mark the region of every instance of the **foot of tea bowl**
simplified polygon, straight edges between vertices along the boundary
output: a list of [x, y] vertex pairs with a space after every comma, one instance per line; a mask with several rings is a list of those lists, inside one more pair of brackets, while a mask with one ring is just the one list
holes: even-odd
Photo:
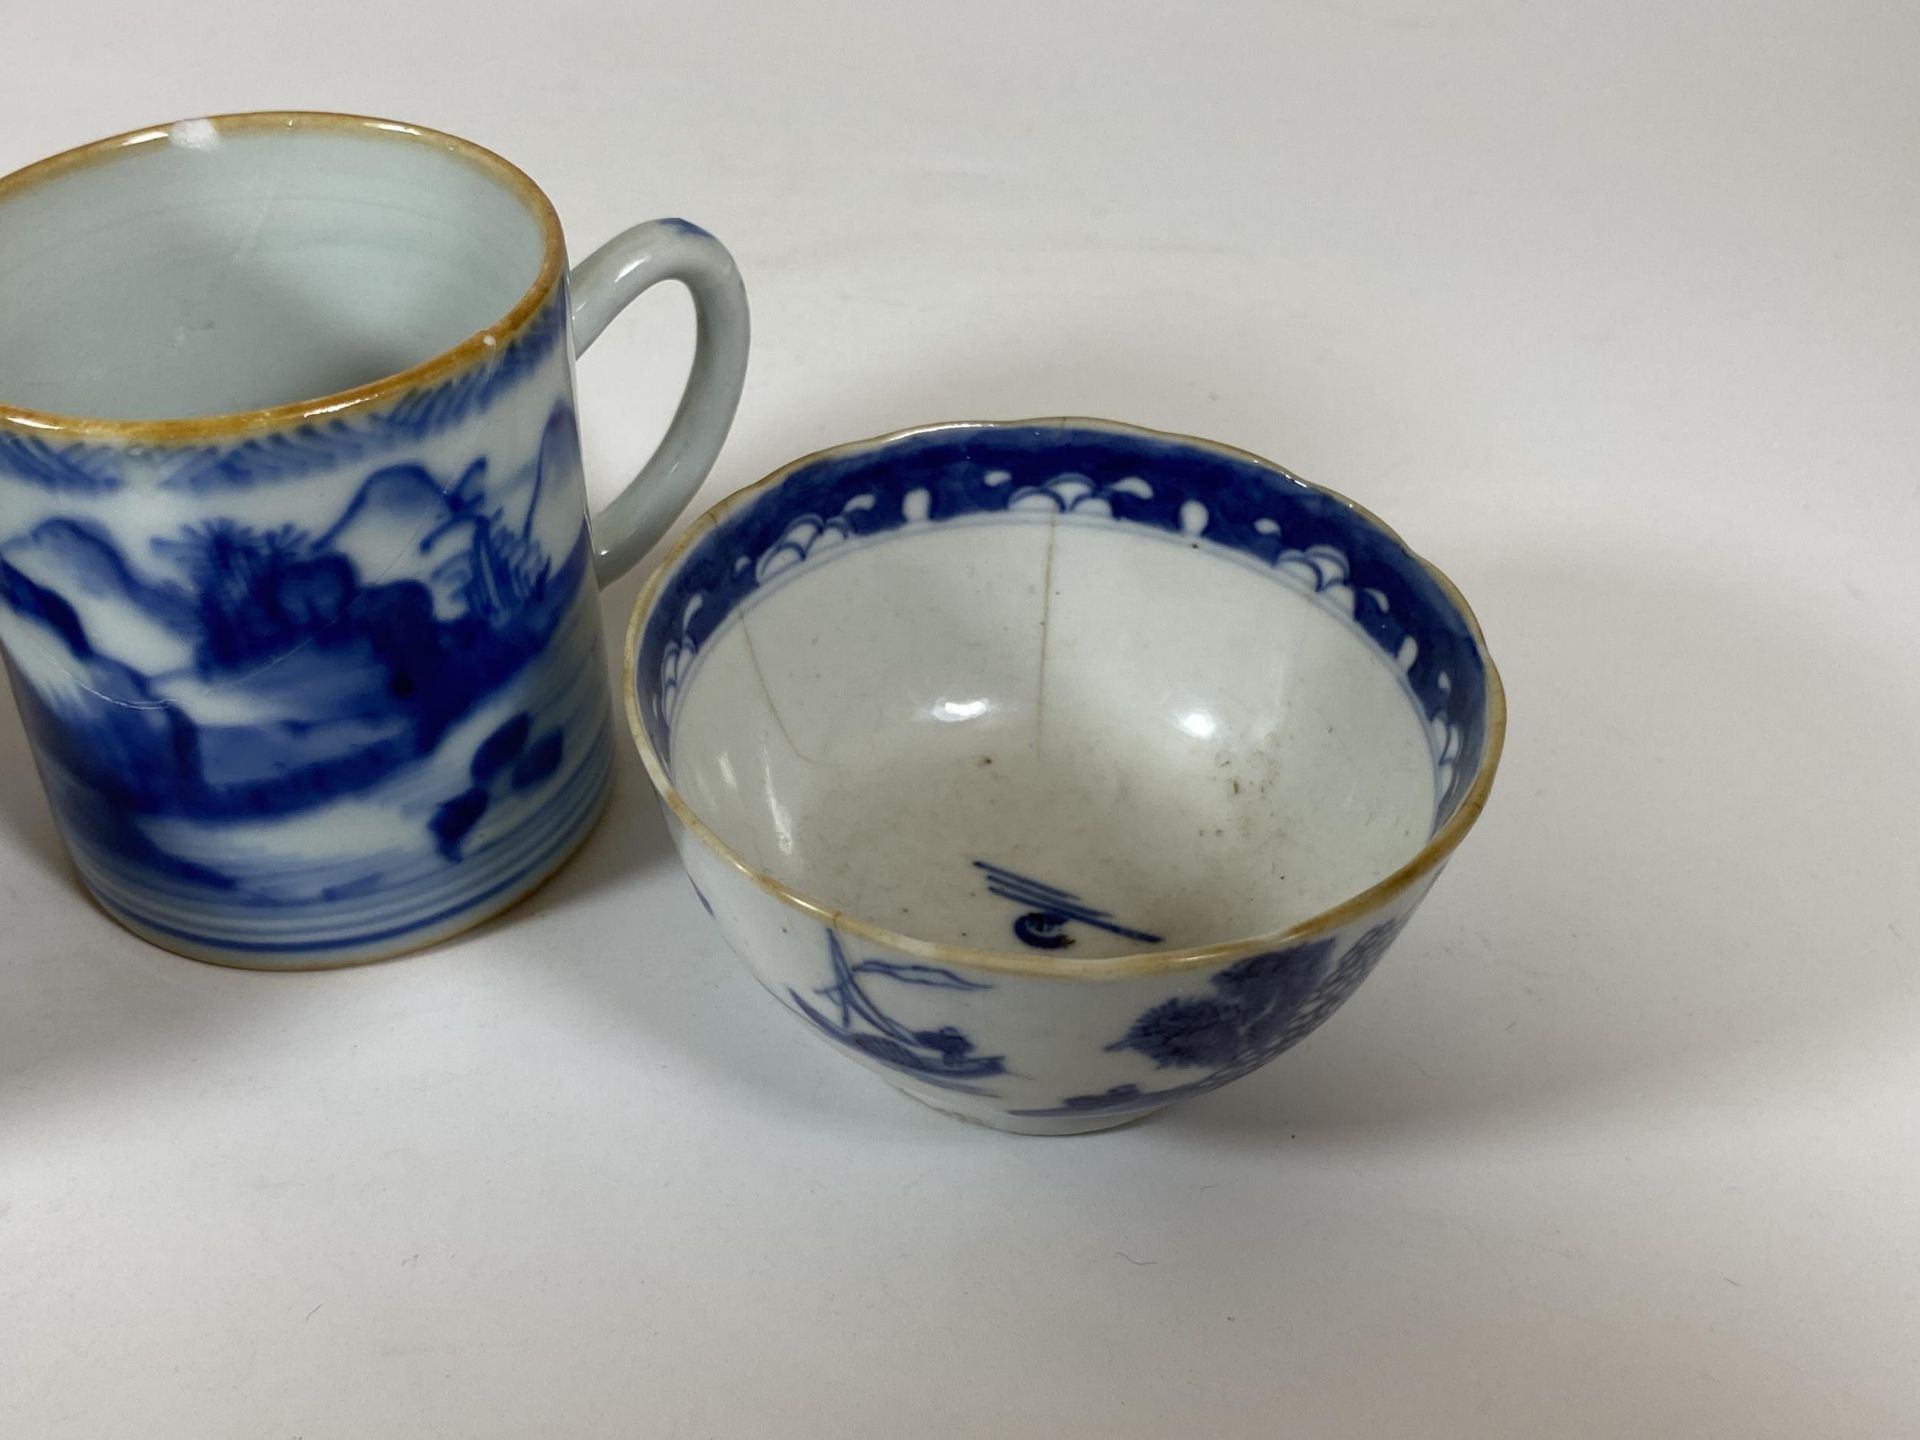
[[885, 1076], [890, 1085], [921, 1104], [947, 1117], [1005, 1133], [1038, 1136], [1068, 1136], [1094, 1133], [1124, 1127], [1158, 1114], [1163, 1107], [1131, 1111], [1061, 1116], [1022, 1115], [987, 1106], [973, 1106], [966, 1103], [965, 1097], [917, 1088]]

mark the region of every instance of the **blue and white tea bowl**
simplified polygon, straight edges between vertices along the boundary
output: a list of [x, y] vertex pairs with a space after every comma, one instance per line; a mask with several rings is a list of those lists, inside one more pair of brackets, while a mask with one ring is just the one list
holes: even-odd
[[686, 868], [725, 937], [771, 994], [835, 1046], [929, 1106], [1006, 1130], [1057, 1135], [1111, 1127], [1244, 1076], [1306, 1036], [1346, 1000], [1388, 949], [1486, 802], [1504, 735], [1504, 696], [1474, 618], [1454, 587], [1368, 512], [1257, 457], [1210, 443], [1091, 420], [939, 425], [819, 453], [732, 497], [691, 527], [641, 595], [627, 643], [629, 721]]

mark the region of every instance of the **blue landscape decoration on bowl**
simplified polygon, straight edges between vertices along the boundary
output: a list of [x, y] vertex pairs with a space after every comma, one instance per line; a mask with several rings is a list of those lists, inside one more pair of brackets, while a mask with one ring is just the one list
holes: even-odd
[[[759, 981], [822, 1037], [919, 1100], [967, 1119], [1026, 1133], [1070, 1133], [1115, 1125], [1246, 1076], [1310, 1034], [1352, 995], [1397, 937], [1487, 800], [1505, 728], [1504, 694], [1473, 617], [1450, 583], [1365, 510], [1244, 451], [1100, 420], [940, 425], [821, 452], [724, 501], [681, 539], [637, 602], [627, 648], [630, 725], [703, 903]], [[1118, 827], [1060, 805], [1018, 808], [1071, 755], [1090, 773], [1155, 765], [1153, 745], [1115, 748], [1099, 739], [1116, 722], [1150, 738], [1186, 726], [1179, 764], [1241, 766], [1219, 802], [1224, 817], [1266, 804], [1244, 765], [1274, 759], [1230, 728], [1246, 697], [1304, 684], [1307, 708], [1321, 697], [1388, 696], [1364, 712], [1329, 710], [1323, 750], [1287, 731], [1279, 759], [1318, 764], [1345, 740], [1406, 733], [1418, 747], [1415, 821], [1401, 850], [1376, 847], [1377, 870], [1343, 870], [1305, 914], [1248, 894], [1262, 851], [1217, 826], [1179, 848], [1112, 861]], [[1265, 658], [1310, 611], [1332, 659], [1294, 675]], [[1215, 920], [1138, 882], [1157, 868], [1185, 866]], [[1155, 684], [1191, 700], [1216, 681], [1235, 701], [1181, 716]], [[1345, 757], [1358, 781], [1405, 758], [1384, 752]], [[898, 788], [858, 788], [901, 746]], [[967, 797], [984, 786], [1016, 813], [993, 820]], [[1046, 705], [1049, 654], [1076, 678]], [[1039, 678], [1008, 654], [1029, 640], [1038, 628]], [[839, 818], [851, 794], [893, 809]], [[1233, 674], [1205, 668], [1230, 655], [1244, 655]], [[1112, 671], [1116, 693], [1086, 690]], [[1109, 589], [1069, 597], [1062, 584]]]

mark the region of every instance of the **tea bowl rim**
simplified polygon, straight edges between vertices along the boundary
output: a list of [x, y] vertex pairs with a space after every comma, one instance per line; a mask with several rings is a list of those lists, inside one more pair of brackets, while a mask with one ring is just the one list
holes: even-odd
[[[1504, 687], [1475, 614], [1456, 585], [1371, 510], [1335, 490], [1305, 480], [1261, 455], [1213, 440], [1096, 417], [1054, 416], [1031, 419], [932, 422], [828, 446], [793, 460], [716, 502], [688, 525], [651, 572], [638, 593], [625, 634], [622, 681], [627, 726], [652, 785], [673, 816], [714, 856], [780, 903], [838, 932], [926, 961], [989, 973], [1055, 980], [1115, 980], [1210, 969], [1253, 955], [1288, 949], [1337, 932], [1389, 904], [1437, 870], [1473, 827], [1487, 802], [1504, 747], [1507, 713]], [[1474, 778], [1456, 810], [1406, 863], [1357, 893], [1285, 928], [1207, 945], [1071, 960], [1051, 954], [1026, 954], [923, 940], [821, 902], [754, 865], [719, 836], [680, 795], [652, 743], [639, 708], [638, 661], [642, 633], [663, 588], [701, 538], [805, 468], [828, 460], [874, 454], [906, 441], [942, 431], [1028, 432], [1047, 428], [1089, 430], [1124, 438], [1173, 443], [1276, 473], [1347, 508], [1387, 538], [1426, 573], [1464, 623], [1485, 678], [1487, 714], [1485, 737]]]

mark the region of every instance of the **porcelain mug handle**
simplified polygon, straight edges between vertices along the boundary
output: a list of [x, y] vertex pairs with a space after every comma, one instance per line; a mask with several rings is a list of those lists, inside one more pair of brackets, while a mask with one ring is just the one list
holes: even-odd
[[590, 523], [596, 578], [603, 587], [618, 578], [652, 547], [696, 493], [723, 444], [742, 392], [749, 342], [748, 308], [744, 289], [732, 257], [714, 236], [684, 220], [664, 219], [638, 225], [608, 241], [570, 272], [571, 314], [576, 356], [583, 354], [614, 317], [648, 288], [661, 281], [679, 280], [691, 291], [696, 317], [696, 345], [690, 374], [676, 414], [657, 450], [631, 482]]

